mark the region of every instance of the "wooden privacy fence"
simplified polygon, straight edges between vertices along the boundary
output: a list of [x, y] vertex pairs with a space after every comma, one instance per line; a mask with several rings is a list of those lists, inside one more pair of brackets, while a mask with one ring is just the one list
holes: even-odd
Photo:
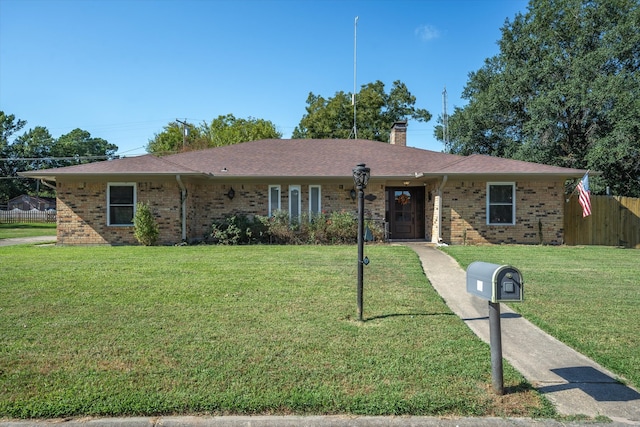
[[582, 218], [582, 208], [579, 204], [577, 195], [573, 195], [565, 205], [564, 224], [564, 231], [565, 245], [594, 245], [621, 246], [631, 248], [640, 248], [640, 198], [613, 196], [591, 196], [592, 213], [589, 217]]

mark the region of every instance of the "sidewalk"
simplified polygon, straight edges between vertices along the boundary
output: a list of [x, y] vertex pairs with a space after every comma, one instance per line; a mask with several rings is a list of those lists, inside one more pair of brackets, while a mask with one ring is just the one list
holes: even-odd
[[56, 236], [38, 236], [36, 237], [30, 237], [12, 238], [0, 239], [0, 246], [8, 246], [26, 244], [51, 243], [56, 243]]
[[89, 418], [69, 420], [64, 419], [58, 420], [0, 422], [0, 426], [5, 427], [157, 427], [184, 427], [188, 426], [209, 427], [617, 427], [625, 425], [618, 423], [601, 424], [573, 422], [563, 422], [552, 420], [534, 420], [526, 418], [449, 418], [406, 416], [295, 416], [172, 416], [150, 417], [110, 418]]
[[[587, 415], [592, 417], [603, 415], [619, 423], [640, 426], [640, 393], [636, 390], [617, 382], [614, 374], [550, 336], [508, 308], [505, 304], [501, 304], [501, 320], [503, 357], [522, 374], [528, 381], [551, 401], [561, 415]], [[488, 302], [466, 292], [466, 274], [453, 259], [441, 251], [424, 243], [404, 243], [418, 254], [428, 279], [454, 313], [463, 319], [470, 329], [484, 341], [489, 342]], [[524, 291], [526, 299], [526, 275]]]

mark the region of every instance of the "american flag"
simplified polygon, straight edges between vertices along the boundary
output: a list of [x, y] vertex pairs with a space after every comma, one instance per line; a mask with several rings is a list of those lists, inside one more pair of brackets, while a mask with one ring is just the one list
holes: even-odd
[[579, 200], [578, 198], [579, 203], [582, 207], [583, 211], [583, 217], [588, 217], [591, 213], [591, 206], [589, 185], [588, 172], [587, 172], [580, 181], [577, 186], [579, 194]]

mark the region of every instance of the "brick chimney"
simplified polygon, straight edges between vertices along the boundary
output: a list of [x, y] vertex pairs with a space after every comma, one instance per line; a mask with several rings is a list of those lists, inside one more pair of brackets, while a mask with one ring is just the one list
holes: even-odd
[[394, 123], [391, 129], [390, 136], [390, 144], [402, 146], [406, 146], [406, 142], [407, 120], [399, 121]]

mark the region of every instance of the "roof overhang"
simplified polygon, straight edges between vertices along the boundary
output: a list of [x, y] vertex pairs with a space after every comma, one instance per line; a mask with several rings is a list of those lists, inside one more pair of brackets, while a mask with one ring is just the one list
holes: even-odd
[[132, 173], [128, 172], [118, 173], [99, 174], [93, 173], [69, 173], [47, 174], [47, 169], [37, 171], [19, 172], [18, 175], [28, 178], [38, 179], [52, 182], [65, 181], [86, 181], [88, 182], [125, 181], [155, 180], [159, 179], [166, 180], [173, 179], [178, 175], [184, 178], [185, 177], [207, 178], [211, 176], [203, 173], [177, 173], [173, 172], [169, 173]]
[[[297, 181], [312, 182], [342, 182], [353, 179], [352, 175], [336, 176], [316, 176], [274, 175], [270, 176], [250, 175], [238, 175], [195, 173], [132, 173], [128, 172], [103, 174], [89, 173], [68, 173], [48, 174], [46, 169], [37, 171], [19, 172], [18, 174], [23, 177], [43, 180], [52, 182], [77, 181], [97, 182], [120, 181], [174, 180], [177, 175], [184, 179], [211, 180], [225, 182], [253, 182], [257, 181], [264, 182], [293, 182]], [[448, 179], [493, 181], [498, 180], [561, 180], [581, 178], [587, 171], [582, 171], [559, 173], [518, 173], [514, 172], [488, 173], [419, 173], [396, 175], [378, 175], [372, 174], [370, 180], [375, 181], [405, 181], [409, 180], [422, 182], [432, 180], [439, 180], [446, 175]], [[589, 172], [593, 175], [601, 175], [597, 172]]]
[[490, 180], [497, 180], [501, 179], [506, 180], [527, 180], [531, 179], [536, 180], [545, 180], [570, 179], [581, 178], [588, 171], [584, 170], [584, 171], [556, 173], [533, 173], [511, 172], [479, 173], [425, 173], [419, 176], [422, 178], [440, 178], [446, 175], [450, 181], [452, 179], [477, 180], [487, 181]]

